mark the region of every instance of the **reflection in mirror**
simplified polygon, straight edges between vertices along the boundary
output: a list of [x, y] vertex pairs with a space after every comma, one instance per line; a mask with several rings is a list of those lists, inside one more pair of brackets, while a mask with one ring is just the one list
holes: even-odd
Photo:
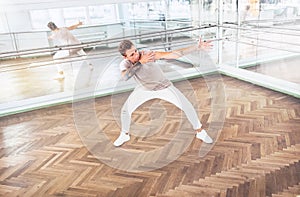
[[[118, 55], [117, 48], [119, 41], [125, 38], [132, 39], [139, 48], [156, 49], [166, 51], [185, 46], [197, 40], [199, 36], [203, 39], [215, 39], [214, 49], [211, 53], [211, 57], [219, 67], [229, 66], [235, 68], [243, 68], [299, 84], [298, 67], [292, 65], [297, 65], [300, 52], [298, 40], [299, 18], [299, 2], [291, 1], [230, 1], [202, 0], [198, 1], [182, 0], [155, 0], [155, 1], [127, 3], [98, 4], [86, 2], [72, 5], [65, 3], [66, 5], [52, 3], [28, 5], [27, 8], [15, 6], [0, 13], [0, 57], [1, 61], [0, 74], [0, 79], [2, 83], [2, 91], [7, 93], [0, 96], [0, 108], [3, 114], [7, 114], [6, 109], [13, 109], [19, 106], [28, 106], [32, 108], [37, 108], [43, 104], [48, 105], [70, 102], [75, 80], [79, 71], [84, 73], [83, 78], [79, 87], [85, 88], [89, 91], [95, 91], [89, 88], [96, 75], [102, 72], [105, 65]], [[48, 38], [52, 35], [47, 26], [48, 21], [54, 21], [58, 27], [68, 27], [80, 22], [84, 23], [70, 32], [81, 42], [74, 44], [62, 44]], [[173, 69], [188, 71], [189, 66], [197, 64], [190, 59], [182, 58], [172, 62], [172, 69], [165, 69], [166, 74]], [[75, 48], [82, 48], [87, 55], [62, 56], [59, 60], [52, 58]], [[64, 78], [56, 78], [58, 65], [64, 70]], [[92, 70], [89, 65], [90, 61], [94, 65]], [[280, 73], [272, 73], [278, 69]], [[279, 67], [272, 67], [279, 64]]]
[[299, 8], [299, 1], [239, 1], [239, 3], [226, 1], [223, 7], [224, 12], [223, 23], [223, 48], [231, 48], [234, 50], [223, 50], [222, 57], [224, 64], [234, 67], [244, 68], [255, 72], [260, 73], [290, 82], [296, 83], [300, 83], [298, 72], [300, 71], [296, 67], [300, 53], [299, 32], [300, 25], [299, 20], [300, 13], [297, 8]]
[[[71, 100], [71, 95], [78, 72], [84, 73], [85, 78], [79, 82], [83, 82], [80, 87], [89, 89], [94, 79], [111, 59], [119, 55], [117, 48], [119, 41], [124, 38], [130, 38], [141, 48], [154, 49], [166, 51], [182, 47], [196, 41], [200, 35], [207, 39], [216, 37], [215, 27], [197, 29], [199, 25], [198, 11], [191, 8], [195, 6], [200, 7], [197, 2], [177, 0], [162, 0], [156, 1], [130, 3], [108, 4], [75, 5], [71, 7], [61, 7], [53, 5], [45, 7], [41, 6], [40, 9], [30, 9], [30, 5], [25, 15], [21, 10], [9, 11], [1, 19], [7, 31], [1, 32], [0, 59], [1, 57], [0, 80], [4, 83], [3, 90], [8, 93], [0, 96], [1, 109], [15, 108], [16, 103], [21, 106], [34, 103], [51, 101], [45, 105], [51, 105], [55, 102], [67, 102]], [[53, 39], [49, 39], [53, 32], [49, 31], [47, 25], [48, 21], [53, 21], [59, 28], [71, 26], [80, 22], [84, 23], [70, 31], [80, 42], [80, 44], [62, 44]], [[164, 69], [165, 72], [169, 72], [173, 69], [179, 70], [189, 68], [192, 63], [183, 60], [169, 62], [170, 68]], [[67, 55], [62, 54], [79, 47], [87, 54]], [[27, 20], [28, 27], [18, 29], [17, 27], [23, 20]], [[64, 72], [64, 77], [57, 77], [59, 66]], [[19, 22], [11, 19], [12, 15], [20, 18]], [[93, 70], [88, 66], [90, 61], [93, 65]], [[215, 24], [215, 21], [209, 21], [210, 24]], [[54, 58], [60, 55], [59, 59]], [[205, 25], [205, 20], [201, 25]]]

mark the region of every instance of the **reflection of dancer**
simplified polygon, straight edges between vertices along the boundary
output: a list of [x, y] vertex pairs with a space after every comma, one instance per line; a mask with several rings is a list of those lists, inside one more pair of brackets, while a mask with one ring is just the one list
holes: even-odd
[[[79, 26], [82, 25], [82, 21], [77, 24], [68, 27], [64, 27], [58, 28], [53, 22], [49, 22], [47, 26], [51, 29], [53, 35], [49, 36], [49, 39], [57, 40], [61, 45], [73, 45], [82, 43], [69, 31], [75, 29]], [[53, 57], [54, 60], [74, 55], [86, 56], [86, 54], [82, 48], [82, 47], [78, 48], [74, 48], [69, 50], [63, 50], [56, 52], [56, 53]], [[64, 78], [64, 74], [63, 69], [62, 69], [60, 64], [57, 64], [58, 73], [59, 73], [58, 79], [62, 79]], [[91, 63], [89, 63], [90, 69], [94, 69]]]
[[135, 89], [122, 107], [121, 118], [122, 129], [119, 137], [115, 140], [114, 145], [119, 146], [130, 140], [129, 131], [131, 120], [131, 116], [132, 112], [145, 102], [149, 100], [157, 98], [165, 100], [175, 105], [182, 110], [183, 110], [196, 132], [196, 137], [207, 143], [212, 143], [213, 141], [202, 127], [197, 114], [193, 106], [183, 94], [176, 88], [173, 85], [164, 75], [162, 69], [157, 65], [150, 62], [161, 59], [175, 59], [196, 50], [210, 48], [212, 45], [208, 42], [204, 42], [200, 40], [197, 46], [193, 46], [168, 52], [158, 51], [138, 51], [130, 40], [123, 40], [119, 45], [119, 52], [123, 55], [124, 59], [120, 64], [121, 73], [125, 80], [133, 77], [139, 85]]
[[247, 19], [247, 18], [249, 15], [250, 9], [250, 5], [246, 5], [245, 9], [242, 13], [241, 18], [241, 22], [244, 23]]

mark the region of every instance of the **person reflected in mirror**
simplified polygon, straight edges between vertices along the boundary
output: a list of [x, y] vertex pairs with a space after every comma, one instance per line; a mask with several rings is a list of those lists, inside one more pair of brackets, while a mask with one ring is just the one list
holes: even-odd
[[243, 11], [241, 15], [241, 23], [244, 24], [246, 23], [250, 14], [250, 5], [246, 5], [244, 10]]
[[197, 113], [190, 101], [174, 86], [170, 80], [166, 78], [162, 70], [159, 65], [151, 62], [155, 62], [157, 60], [166, 59], [176, 59], [197, 50], [210, 49], [212, 46], [211, 41], [202, 41], [201, 37], [196, 45], [171, 51], [139, 51], [130, 40], [125, 40], [121, 41], [118, 47], [119, 52], [124, 58], [119, 65], [122, 77], [126, 80], [128, 80], [133, 77], [138, 85], [130, 95], [124, 104], [121, 110], [121, 131], [119, 137], [112, 143], [117, 147], [130, 140], [129, 129], [130, 131], [131, 117], [134, 110], [147, 101], [154, 99], [161, 99], [170, 102], [182, 110], [193, 127], [195, 131], [196, 137], [206, 143], [213, 143], [212, 139], [202, 127], [202, 125], [199, 120]]
[[[65, 46], [72, 45], [81, 44], [81, 43], [70, 31], [75, 29], [82, 25], [83, 24], [80, 20], [78, 23], [68, 27], [57, 27], [55, 23], [54, 22], [50, 22], [47, 24], [48, 28], [52, 31], [52, 34], [47, 38], [49, 39], [57, 41], [59, 45]], [[66, 50], [60, 50], [55, 53], [53, 57], [54, 60], [56, 60], [76, 55], [79, 56], [86, 58], [86, 54], [82, 47], [74, 48], [73, 48]], [[58, 76], [54, 78], [56, 79], [64, 79], [64, 72], [60, 63], [56, 64], [58, 73]], [[93, 66], [91, 62], [88, 62], [89, 67], [92, 71], [93, 70]]]

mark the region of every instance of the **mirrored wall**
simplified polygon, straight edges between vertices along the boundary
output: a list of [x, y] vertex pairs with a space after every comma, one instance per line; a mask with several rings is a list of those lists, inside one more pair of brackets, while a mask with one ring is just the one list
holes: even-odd
[[[3, 115], [64, 103], [70, 103], [74, 99], [92, 98], [130, 90], [134, 87], [134, 81], [125, 82], [120, 79], [118, 64], [122, 58], [117, 50], [118, 43], [123, 39], [131, 39], [140, 50], [145, 49], [169, 51], [195, 44], [200, 37], [205, 40], [212, 40], [213, 48], [208, 52], [191, 54], [174, 61], [158, 61], [168, 77], [174, 81], [197, 77], [217, 72], [257, 84], [298, 97], [300, 93], [299, 88], [300, 78], [298, 65], [299, 61], [300, 2], [293, 0], [286, 1], [218, 0], [156, 0], [151, 1], [99, 3], [86, 1], [82, 5], [66, 6], [59, 6], [51, 3], [47, 6], [36, 6], [32, 10], [28, 4], [27, 9], [18, 9], [0, 13], [0, 79], [2, 83], [1, 91], [7, 93], [0, 96], [0, 108]], [[49, 21], [55, 22], [59, 27], [70, 26], [82, 21], [83, 25], [71, 31], [82, 43], [77, 45], [60, 45], [53, 40], [48, 39], [52, 32], [46, 27]], [[57, 52], [82, 46], [87, 55], [83, 57], [79, 56], [65, 57], [54, 62], [53, 57]], [[59, 80], [55, 79], [58, 64], [64, 68], [65, 78]], [[94, 69], [89, 69], [88, 62], [92, 62]], [[276, 88], [271, 86], [277, 84]]]
[[[223, 30], [222, 57], [222, 65], [232, 67], [224, 67], [224, 73], [257, 84], [298, 97], [300, 92], [300, 71], [298, 66], [299, 62], [300, 48], [300, 17], [300, 2], [295, 0], [279, 1], [266, 1], [245, 1], [244, 3], [237, 1], [231, 5], [224, 1], [223, 8], [223, 17], [222, 26]], [[232, 17], [228, 17], [228, 13], [235, 13]], [[242, 68], [244, 71], [237, 69], [232, 68]]]

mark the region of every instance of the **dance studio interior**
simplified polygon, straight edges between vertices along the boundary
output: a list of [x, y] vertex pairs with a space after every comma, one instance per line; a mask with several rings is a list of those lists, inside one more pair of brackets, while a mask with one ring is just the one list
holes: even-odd
[[[6, 1], [0, 2], [0, 80], [1, 84], [0, 105], [0, 196], [40, 197], [55, 196], [80, 197], [233, 197], [300, 197], [300, 0], [294, 0], [88, 0], [84, 1], [72, 0], [14, 0]], [[140, 66], [159, 67], [165, 76], [191, 103], [202, 125], [214, 142], [206, 143], [195, 136], [195, 129], [182, 109], [163, 99], [155, 98], [144, 102], [132, 111], [130, 122], [130, 139], [120, 146], [115, 146], [114, 142], [122, 132], [124, 104], [138, 85], [136, 79], [138, 71], [128, 80], [122, 77], [120, 65], [129, 56], [122, 56], [118, 49], [122, 40], [130, 40], [141, 54], [151, 51], [172, 52], [191, 47], [196, 49], [172, 59], [162, 58]], [[49, 22], [61, 29], [66, 29], [80, 42], [63, 44], [55, 40]], [[79, 48], [81, 53], [72, 54], [70, 50]], [[210, 46], [206, 48], [199, 47], [199, 43]]]

